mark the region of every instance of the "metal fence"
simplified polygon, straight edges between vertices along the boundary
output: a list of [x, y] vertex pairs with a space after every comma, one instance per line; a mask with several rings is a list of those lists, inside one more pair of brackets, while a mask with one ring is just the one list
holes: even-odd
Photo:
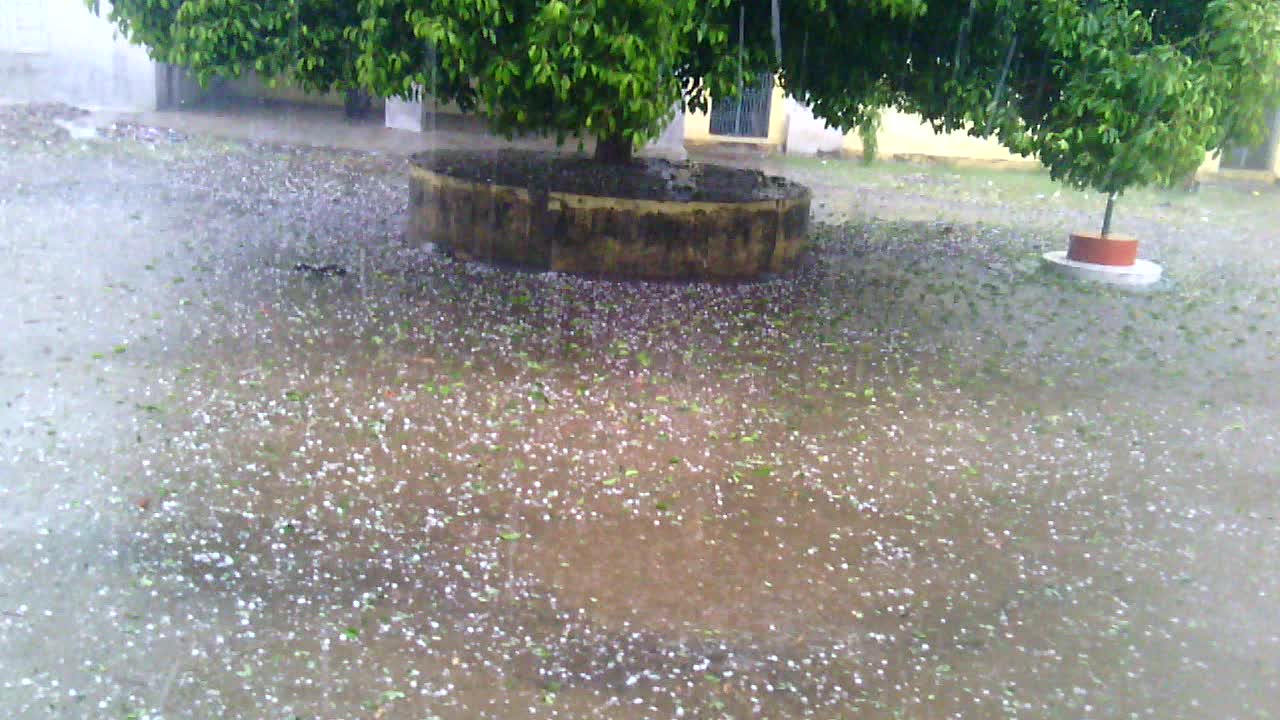
[[710, 118], [710, 132], [715, 135], [763, 138], [768, 137], [773, 80], [771, 75], [765, 74], [760, 76], [756, 83], [743, 88], [739, 96], [731, 98], [718, 98], [713, 100]]

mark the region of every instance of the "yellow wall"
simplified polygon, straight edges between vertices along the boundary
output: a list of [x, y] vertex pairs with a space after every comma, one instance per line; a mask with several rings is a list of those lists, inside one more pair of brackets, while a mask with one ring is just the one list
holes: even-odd
[[1277, 146], [1273, 148], [1270, 172], [1270, 180], [1280, 180], [1280, 129], [1272, 134]]
[[[1034, 159], [1014, 155], [994, 140], [985, 140], [958, 133], [936, 134], [928, 123], [924, 122], [917, 116], [887, 110], [883, 113], [878, 142], [878, 152], [881, 157], [899, 157], [904, 159], [933, 158], [967, 162], [1025, 165], [1037, 165]], [[775, 86], [771, 101], [769, 138], [747, 138], [713, 135], [709, 131], [710, 117], [708, 112], [687, 112], [685, 119], [685, 141], [690, 144], [735, 143], [766, 145], [776, 149], [784, 149], [789, 119], [782, 89]], [[861, 155], [863, 145], [855, 130], [845, 135], [842, 150], [845, 154]]]
[[1220, 153], [1207, 153], [1204, 161], [1197, 170], [1196, 175], [1198, 176], [1215, 173], [1219, 172], [1221, 157]]
[[[248, 71], [240, 77], [227, 79], [225, 83], [226, 91], [235, 96], [243, 98], [260, 99], [300, 104], [343, 107], [346, 93], [336, 91], [320, 94], [307, 92], [296, 86], [287, 78], [277, 78], [273, 83], [253, 71]], [[461, 115], [465, 114], [454, 101], [441, 102], [429, 93], [423, 93], [422, 97], [427, 111], [445, 114]], [[375, 113], [380, 112], [385, 103], [385, 98], [372, 97], [372, 108]]]
[[[1036, 158], [1020, 156], [1012, 153], [993, 139], [981, 139], [959, 132], [935, 134], [931, 126], [915, 116], [887, 110], [883, 112], [881, 129], [878, 138], [878, 155], [885, 158], [894, 157], [902, 159], [939, 159], [965, 164], [977, 164], [1015, 167], [1040, 166]], [[1271, 171], [1241, 171], [1220, 169], [1220, 153], [1206, 153], [1205, 159], [1197, 171], [1197, 176], [1221, 174], [1244, 179], [1266, 180], [1280, 177], [1280, 152], [1276, 152]], [[862, 145], [857, 132], [850, 132], [845, 137], [842, 151], [847, 154], [861, 155]]]
[[760, 138], [714, 135], [710, 131], [710, 113], [686, 111], [684, 133], [686, 143], [693, 144], [734, 143], [768, 146], [780, 150], [785, 143], [788, 119], [784, 100], [785, 96], [780, 86], [775, 82], [770, 101], [770, 113], [768, 137]]
[[424, 93], [423, 101], [426, 106], [426, 111], [443, 114], [460, 115], [466, 114], [461, 109], [454, 101], [450, 100], [442, 102], [434, 96], [429, 93]]
[[[1013, 154], [996, 140], [973, 137], [963, 132], [936, 133], [930, 125], [918, 116], [885, 109], [882, 114], [881, 127], [877, 137], [878, 155], [884, 158], [919, 159], [937, 159], [985, 164], [1010, 164], [1016, 166], [1038, 165], [1036, 159]], [[846, 134], [842, 151], [847, 154], [862, 155], [862, 143], [857, 131]]]
[[1254, 170], [1227, 168], [1221, 168], [1221, 153], [1217, 152], [1207, 154], [1205, 160], [1198, 169], [1196, 175], [1200, 177], [1217, 175], [1229, 179], [1254, 182], [1263, 182], [1280, 181], [1280, 147], [1276, 147], [1272, 154], [1271, 168], [1263, 170]]
[[287, 79], [280, 79], [271, 84], [254, 72], [247, 72], [242, 77], [227, 80], [227, 89], [238, 96], [297, 103], [342, 106], [344, 99], [343, 93], [332, 92], [324, 94], [316, 94], [308, 93], [293, 85]]
[[[995, 140], [973, 137], [964, 132], [936, 133], [930, 125], [917, 116], [886, 109], [883, 113], [878, 138], [879, 157], [911, 160], [928, 159], [967, 164], [1015, 167], [1039, 167], [1039, 162], [1035, 158], [1015, 155]], [[685, 111], [684, 136], [687, 144], [745, 144], [758, 145], [785, 152], [789, 119], [783, 90], [775, 84], [771, 101], [768, 138], [748, 138], [710, 134], [710, 113]], [[1221, 170], [1219, 153], [1208, 153], [1197, 171], [1198, 176], [1220, 175], [1255, 180], [1280, 180], [1280, 146], [1273, 154], [1271, 169], [1261, 171]], [[844, 135], [841, 152], [850, 155], [862, 155], [862, 144], [857, 131]], [[818, 132], [824, 127], [820, 120], [810, 119]], [[807, 122], [803, 117], [796, 117], [795, 122]]]
[[[935, 134], [931, 126], [915, 116], [887, 110], [883, 112], [881, 129], [878, 138], [878, 152], [881, 157], [897, 157], [903, 159], [942, 159], [968, 164], [1007, 165], [1011, 167], [1040, 165], [1035, 158], [1019, 156], [1009, 151], [993, 139], [981, 139], [959, 132]], [[1242, 179], [1265, 180], [1280, 178], [1280, 150], [1274, 154], [1271, 171], [1250, 171], [1224, 170], [1220, 168], [1221, 153], [1207, 153], [1196, 174], [1200, 176], [1219, 174]], [[857, 131], [846, 134], [842, 151], [847, 154], [860, 155], [863, 148]]]
[[710, 121], [710, 112], [697, 112], [690, 110], [686, 110], [685, 115], [684, 135], [687, 143], [701, 143], [712, 142], [716, 139], [711, 135], [709, 127]]

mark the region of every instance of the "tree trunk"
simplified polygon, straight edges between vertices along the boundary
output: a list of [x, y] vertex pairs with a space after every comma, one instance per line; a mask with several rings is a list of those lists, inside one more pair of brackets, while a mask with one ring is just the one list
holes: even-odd
[[597, 142], [594, 157], [597, 162], [616, 165], [630, 163], [633, 158], [633, 144], [619, 132], [608, 136], [597, 138]]
[[1106, 238], [1110, 233], [1113, 213], [1116, 196], [1115, 192], [1108, 195], [1101, 233], [1101, 237]]
[[370, 114], [372, 107], [372, 98], [368, 93], [362, 90], [352, 88], [346, 90], [344, 96], [344, 109], [346, 117], [353, 119], [364, 118]]

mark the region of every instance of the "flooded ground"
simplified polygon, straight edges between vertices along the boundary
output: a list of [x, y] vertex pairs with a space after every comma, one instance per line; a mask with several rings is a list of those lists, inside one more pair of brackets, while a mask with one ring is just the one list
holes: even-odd
[[14, 718], [1272, 718], [1280, 695], [1280, 323], [1279, 196], [1274, 188], [1204, 187], [1199, 194], [1139, 194], [1122, 205], [1121, 229], [1138, 233], [1169, 279], [1142, 295], [1071, 284], [1041, 272], [1037, 253], [1062, 247], [1067, 230], [1095, 225], [1100, 208], [1031, 175], [774, 160], [770, 166], [814, 186], [822, 203], [811, 261], [789, 276], [751, 284], [620, 284], [466, 266], [400, 243], [407, 196], [402, 157], [274, 146], [125, 128], [108, 140], [72, 140], [8, 109], [0, 125], [0, 251], [10, 278], [0, 309], [0, 705]]

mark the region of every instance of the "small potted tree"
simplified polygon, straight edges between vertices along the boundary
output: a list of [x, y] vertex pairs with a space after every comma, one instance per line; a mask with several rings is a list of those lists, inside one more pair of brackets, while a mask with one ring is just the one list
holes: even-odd
[[1110, 232], [1115, 202], [1119, 193], [1108, 193], [1102, 226], [1100, 232], [1077, 231], [1070, 234], [1067, 258], [1076, 262], [1121, 267], [1135, 266], [1138, 254], [1138, 241], [1135, 237]]
[[[1073, 231], [1065, 259], [1074, 263], [1115, 269], [1139, 267], [1137, 238], [1113, 232], [1114, 207], [1126, 189], [1153, 184], [1170, 186], [1194, 174], [1208, 152], [1221, 147], [1228, 139], [1257, 137], [1263, 125], [1266, 102], [1277, 90], [1278, 45], [1274, 39], [1278, 14], [1264, 2], [1209, 3], [1198, 32], [1175, 39], [1161, 34], [1160, 16], [1131, 12], [1120, 3], [1101, 3], [1090, 10], [1059, 0], [1044, 4], [1054, 15], [1046, 15], [1042, 40], [1065, 60], [1051, 69], [1056, 98], [1028, 126], [1024, 138], [1055, 178], [1080, 189], [1092, 189], [1105, 194], [1106, 204], [1100, 231]], [[1159, 277], [1159, 267], [1147, 263], [1140, 273], [1153, 280]], [[1245, 52], [1254, 45], [1266, 49], [1261, 52]]]

